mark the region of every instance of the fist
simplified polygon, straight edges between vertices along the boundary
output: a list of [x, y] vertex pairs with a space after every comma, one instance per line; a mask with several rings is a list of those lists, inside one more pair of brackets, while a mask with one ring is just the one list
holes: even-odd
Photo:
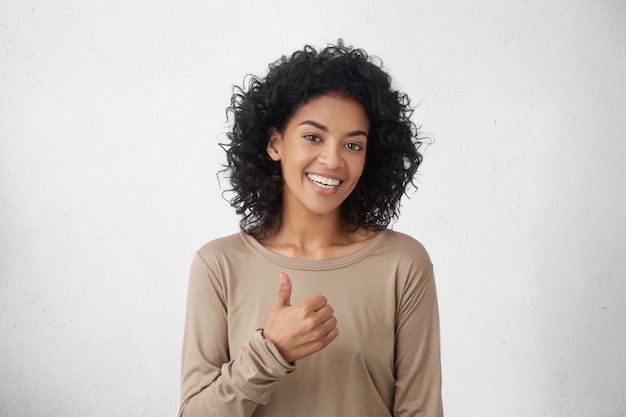
[[277, 296], [272, 305], [266, 325], [263, 331], [263, 336], [274, 343], [285, 360], [290, 363], [306, 357], [321, 350], [327, 346], [338, 336], [337, 321], [334, 315], [334, 310], [327, 302], [326, 296], [317, 295], [292, 307], [290, 300], [292, 289], [291, 281], [287, 274], [281, 272], [280, 277], [281, 285]]

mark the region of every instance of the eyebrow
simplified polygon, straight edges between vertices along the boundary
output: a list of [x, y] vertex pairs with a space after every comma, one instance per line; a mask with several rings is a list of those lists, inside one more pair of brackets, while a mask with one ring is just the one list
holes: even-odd
[[[304, 120], [298, 125], [310, 125], [315, 127], [325, 132], [328, 132], [328, 128], [325, 126], [319, 123], [312, 120]], [[353, 131], [348, 133], [346, 136], [351, 137], [359, 136], [364, 135], [367, 139], [368, 135], [367, 132], [360, 130], [356, 130], [358, 131]]]

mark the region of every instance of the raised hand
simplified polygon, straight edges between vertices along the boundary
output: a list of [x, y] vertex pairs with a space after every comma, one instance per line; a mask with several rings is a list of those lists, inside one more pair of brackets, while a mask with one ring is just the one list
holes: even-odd
[[280, 272], [281, 285], [277, 296], [273, 303], [266, 325], [263, 331], [263, 336], [273, 342], [287, 362], [294, 362], [321, 350], [329, 344], [338, 336], [337, 321], [335, 317], [333, 308], [327, 304], [327, 298], [321, 295], [317, 295], [292, 307], [290, 300], [292, 289], [292, 284], [287, 274]]

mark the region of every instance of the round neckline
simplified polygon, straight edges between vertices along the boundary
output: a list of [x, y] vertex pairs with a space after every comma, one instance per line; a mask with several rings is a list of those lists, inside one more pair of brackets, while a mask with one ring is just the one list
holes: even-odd
[[256, 240], [253, 236], [248, 234], [240, 230], [240, 235], [244, 241], [251, 249], [271, 262], [278, 265], [292, 269], [307, 270], [318, 270], [316, 271], [336, 269], [348, 266], [360, 261], [372, 252], [377, 249], [390, 234], [389, 230], [387, 229], [381, 231], [365, 246], [348, 255], [337, 258], [325, 260], [306, 260], [294, 258], [279, 254], [268, 249]]

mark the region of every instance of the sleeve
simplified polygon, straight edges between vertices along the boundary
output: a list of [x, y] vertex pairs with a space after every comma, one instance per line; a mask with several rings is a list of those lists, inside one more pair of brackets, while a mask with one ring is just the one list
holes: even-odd
[[394, 417], [443, 417], [441, 390], [440, 341], [438, 305], [432, 264], [426, 254], [426, 260], [418, 267], [413, 264], [409, 271], [407, 281], [402, 286], [397, 313], [395, 369], [396, 375], [396, 383], [394, 407]]
[[197, 253], [192, 263], [189, 282], [182, 355], [181, 390], [181, 402], [178, 417], [198, 417], [221, 416], [236, 417], [251, 416], [258, 404], [265, 404], [283, 377], [293, 371], [294, 367], [285, 361], [271, 341], [264, 339], [260, 330], [252, 333], [248, 344], [241, 349], [238, 357], [231, 360], [229, 356], [227, 314], [227, 303], [222, 286], [211, 269]]

